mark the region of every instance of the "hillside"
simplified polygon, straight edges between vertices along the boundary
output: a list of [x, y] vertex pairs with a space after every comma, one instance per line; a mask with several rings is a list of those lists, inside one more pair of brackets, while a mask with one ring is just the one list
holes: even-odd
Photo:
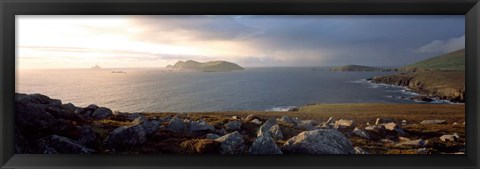
[[442, 55], [438, 56], [428, 59], [412, 64], [405, 66], [400, 68], [400, 70], [408, 71], [435, 70], [465, 70], [465, 49], [462, 49]]
[[372, 67], [359, 65], [346, 65], [344, 66], [333, 67], [329, 70], [332, 71], [390, 71], [389, 69], [385, 69]]
[[187, 60], [189, 61], [179, 61], [175, 64], [173, 66], [169, 64], [166, 68], [176, 69], [193, 70], [208, 72], [221, 72], [228, 71], [241, 70], [245, 70], [242, 67], [234, 63], [229, 62], [225, 61], [212, 61], [203, 63], [191, 60]]

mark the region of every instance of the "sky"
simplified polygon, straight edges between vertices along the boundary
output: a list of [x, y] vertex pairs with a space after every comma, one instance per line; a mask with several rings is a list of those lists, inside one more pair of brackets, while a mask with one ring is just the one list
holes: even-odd
[[329, 15], [307, 16], [264, 15], [244, 16], [223, 15], [219, 16], [199, 15], [114, 16], [66, 16], [16, 15], [17, 66], [21, 69], [70, 68], [89, 68], [97, 64], [104, 68], [163, 67], [181, 60], [194, 60], [202, 62], [217, 60], [223, 60], [233, 62], [245, 67], [298, 66], [335, 66], [351, 64], [385, 67], [396, 67], [412, 63], [441, 54], [464, 48], [465, 44], [465, 15], [424, 15], [420, 16], [382, 15], [370, 16], [360, 15], [350, 16], [346, 15], [338, 16]]

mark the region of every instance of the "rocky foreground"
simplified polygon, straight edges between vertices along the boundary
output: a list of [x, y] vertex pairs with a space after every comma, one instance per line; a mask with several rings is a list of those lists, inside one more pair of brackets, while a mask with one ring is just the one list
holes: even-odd
[[[411, 110], [420, 112], [399, 112], [377, 119], [382, 114], [376, 113], [377, 117], [361, 112], [372, 108], [354, 104], [353, 109], [358, 111], [352, 113], [346, 110], [352, 106], [346, 104], [338, 108], [322, 105], [307, 106], [291, 112], [228, 112], [206, 113], [131, 113], [113, 112], [108, 108], [91, 105], [84, 107], [77, 107], [70, 103], [64, 104], [59, 100], [38, 94], [16, 94], [16, 136], [16, 153], [69, 154], [161, 154], [169, 153], [180, 154], [430, 154], [449, 153], [462, 154], [465, 150], [464, 119], [460, 108], [456, 105], [444, 105], [440, 109], [425, 116], [415, 114], [428, 113], [415, 105]], [[375, 105], [378, 111], [402, 105]], [[433, 117], [419, 121], [418, 117]]]

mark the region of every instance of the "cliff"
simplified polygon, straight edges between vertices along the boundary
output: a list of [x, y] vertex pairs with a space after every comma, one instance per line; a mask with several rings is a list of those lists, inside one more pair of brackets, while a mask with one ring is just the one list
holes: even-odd
[[424, 71], [422, 72], [410, 72], [398, 74], [382, 76], [373, 77], [371, 80], [376, 83], [383, 83], [392, 85], [403, 86], [407, 87], [416, 92], [433, 98], [438, 98], [444, 100], [449, 100], [455, 102], [465, 102], [465, 71]]

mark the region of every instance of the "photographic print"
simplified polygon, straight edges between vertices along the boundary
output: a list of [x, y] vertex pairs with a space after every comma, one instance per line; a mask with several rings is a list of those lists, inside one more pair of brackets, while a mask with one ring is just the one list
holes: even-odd
[[275, 155], [362, 154], [465, 154], [465, 15], [97, 15], [16, 15], [15, 150], [17, 154], [220, 154], [248, 155], [269, 154]]

